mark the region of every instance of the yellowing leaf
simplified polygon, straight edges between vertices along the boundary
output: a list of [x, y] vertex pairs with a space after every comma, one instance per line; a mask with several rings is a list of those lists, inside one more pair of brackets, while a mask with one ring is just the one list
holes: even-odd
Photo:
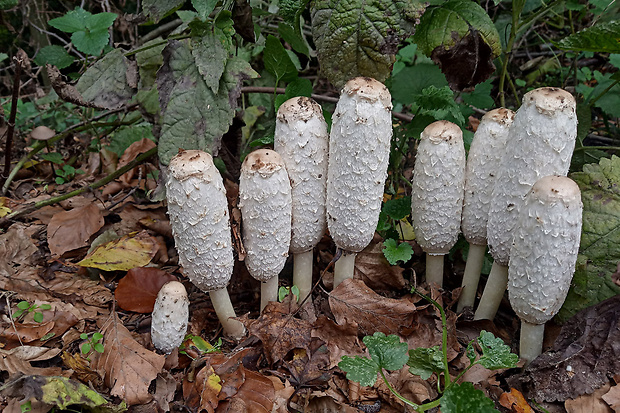
[[12, 210], [6, 206], [7, 204], [8, 199], [5, 197], [0, 197], [0, 218], [5, 216], [12, 212]]
[[412, 226], [406, 219], [402, 219], [395, 227], [399, 233], [400, 239], [404, 241], [411, 241], [415, 239], [415, 234], [414, 230]]
[[220, 383], [221, 383], [221, 377], [214, 373], [212, 373], [208, 378], [205, 385], [209, 387], [217, 394], [221, 391], [222, 387]]
[[104, 244], [98, 247], [77, 264], [84, 267], [96, 268], [107, 271], [127, 271], [133, 268], [142, 267], [148, 264], [154, 256], [157, 251], [157, 242], [145, 231], [138, 233], [132, 233], [110, 242]]

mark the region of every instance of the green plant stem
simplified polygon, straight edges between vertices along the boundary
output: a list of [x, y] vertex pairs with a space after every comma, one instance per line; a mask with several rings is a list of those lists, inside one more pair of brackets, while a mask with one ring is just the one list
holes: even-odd
[[20, 80], [22, 64], [23, 62], [21, 58], [16, 57], [14, 58], [15, 66], [14, 80], [11, 103], [11, 108], [7, 126], [5, 148], [5, 160], [4, 169], [2, 173], [0, 181], [4, 184], [4, 180], [8, 178], [10, 168], [12, 152], [12, 147], [16, 118], [19, 95], [21, 81]]
[[99, 180], [74, 191], [38, 202], [26, 208], [11, 213], [0, 220], [0, 224], [34, 211], [45, 206], [51, 205], [100, 187], [114, 180], [135, 167], [139, 165], [147, 159], [157, 154], [157, 146], [141, 154], [132, 161], [114, 172]]
[[574, 152], [583, 151], [594, 149], [601, 150], [613, 150], [617, 151], [620, 150], [620, 147], [616, 146], [582, 146], [578, 148], [575, 148]]
[[616, 80], [609, 86], [593, 99], [590, 101], [586, 100], [586, 103], [588, 103], [590, 107], [594, 105], [597, 101], [614, 87], [620, 83], [620, 79]]
[[422, 412], [426, 410], [427, 409], [420, 410], [421, 406], [411, 401], [404, 397], [399, 393], [394, 388], [389, 382], [385, 376], [383, 369], [382, 367], [379, 372], [387, 387], [390, 391], [393, 394], [400, 400], [402, 401], [406, 404], [411, 407], [416, 411]]
[[168, 43], [169, 40], [180, 40], [192, 37], [190, 34], [180, 34], [178, 35], [174, 35], [170, 36], [166, 39], [160, 41], [146, 46], [142, 46], [130, 51], [125, 53], [123, 56], [128, 57], [136, 54]]

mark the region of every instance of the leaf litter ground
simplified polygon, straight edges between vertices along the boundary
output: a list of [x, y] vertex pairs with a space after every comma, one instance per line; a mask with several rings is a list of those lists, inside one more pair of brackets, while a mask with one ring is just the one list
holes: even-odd
[[[149, 202], [141, 195], [156, 184], [144, 171], [136, 170], [105, 186], [106, 201], [89, 193], [34, 212], [9, 226], [0, 236], [0, 304], [4, 316], [0, 325], [0, 369], [4, 381], [0, 402], [4, 412], [19, 412], [26, 403], [36, 412], [74, 404], [106, 411], [140, 410], [163, 411], [184, 407], [192, 411], [222, 412], [359, 411], [401, 412], [405, 408], [380, 379], [366, 387], [349, 380], [337, 366], [343, 356], [370, 356], [362, 338], [378, 332], [395, 336], [410, 349], [441, 346], [442, 324], [435, 307], [409, 292], [423, 268], [423, 256], [415, 243], [411, 243], [415, 259], [407, 266], [391, 266], [383, 255], [383, 240], [379, 236], [358, 256], [355, 280], [345, 282], [332, 292], [329, 266], [335, 248], [328, 236], [316, 248], [315, 281], [324, 273], [311, 301], [300, 306], [288, 296], [282, 303], [270, 303], [262, 314], [258, 314], [259, 285], [238, 261], [229, 290], [237, 312], [249, 333], [240, 344], [223, 339], [220, 351], [215, 351], [221, 329], [207, 296], [191, 286], [179, 269], [164, 204]], [[502, 411], [533, 412], [533, 397], [549, 411], [576, 411], [597, 403], [607, 409], [618, 407], [617, 373], [617, 323], [620, 300], [613, 298], [580, 314], [561, 328], [550, 325], [547, 344], [551, 349], [525, 370], [491, 371], [477, 364], [462, 379], [485, 392]], [[447, 309], [449, 368], [456, 375], [468, 365], [467, 344], [486, 329], [516, 350], [516, 318], [505, 301], [495, 324], [488, 321], [471, 321], [471, 313], [454, 314], [463, 264], [456, 253], [445, 291], [419, 286]], [[180, 279], [190, 291], [191, 316], [187, 338], [180, 351], [167, 356], [157, 354], [150, 342], [150, 312], [159, 287], [171, 279]], [[437, 399], [437, 375], [432, 368], [423, 374], [427, 379], [411, 375], [406, 366], [385, 374], [398, 393], [417, 403]], [[44, 196], [32, 179], [29, 191], [6, 198], [2, 205], [16, 210], [22, 202]], [[43, 320], [36, 322], [32, 311], [12, 319], [17, 303], [23, 300], [35, 305], [50, 304], [51, 310], [42, 310]], [[103, 335], [104, 352], [80, 351], [96, 331]], [[140, 140], [126, 151], [125, 163], [151, 145]], [[281, 285], [290, 285], [291, 269], [288, 265], [281, 275]], [[56, 187], [56, 191], [66, 191], [71, 184]], [[467, 407], [445, 406], [453, 412]], [[234, 193], [236, 184], [228, 182], [227, 187]], [[468, 391], [464, 385], [453, 391]]]

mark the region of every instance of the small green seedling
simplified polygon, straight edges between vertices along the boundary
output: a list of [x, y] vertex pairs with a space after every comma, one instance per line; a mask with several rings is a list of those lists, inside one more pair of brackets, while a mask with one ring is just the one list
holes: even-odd
[[191, 349], [196, 350], [200, 355], [207, 354], [217, 352], [221, 352], [222, 340], [221, 336], [213, 346], [201, 337], [191, 334], [187, 334], [185, 337], [183, 342], [179, 348], [179, 353], [187, 356], [193, 358], [187, 351]]
[[278, 298], [279, 302], [283, 302], [287, 295], [291, 293], [295, 296], [295, 301], [298, 302], [299, 300], [300, 293], [299, 288], [295, 285], [291, 286], [293, 287], [289, 287], [281, 286], [278, 291]]
[[42, 311], [51, 309], [51, 305], [47, 304], [37, 305], [33, 303], [32, 305], [26, 301], [20, 301], [17, 305], [18, 311], [14, 312], [12, 317], [16, 320], [20, 319], [24, 316], [29, 313], [34, 313], [33, 316], [34, 321], [39, 323], [43, 321], [43, 312], [35, 310], [42, 310]]
[[69, 165], [65, 165], [61, 168], [55, 170], [57, 177], [55, 178], [55, 182], [60, 185], [70, 181], [74, 178], [75, 174], [84, 174], [85, 172], [80, 169], [76, 169]]
[[[514, 368], [519, 360], [518, 356], [510, 352], [510, 347], [491, 333], [483, 330], [478, 338], [469, 343], [466, 352], [470, 365], [466, 368], [452, 381], [450, 376], [447, 358], [447, 324], [445, 312], [437, 302], [413, 289], [412, 291], [418, 294], [430, 302], [440, 311], [442, 322], [442, 347], [408, 349], [408, 345], [400, 341], [399, 337], [395, 335], [388, 336], [378, 331], [372, 336], [367, 336], [362, 339], [370, 354], [370, 358], [358, 356], [354, 357], [344, 356], [338, 366], [345, 372], [348, 379], [359, 383], [364, 386], [374, 386], [378, 373], [390, 391], [399, 399], [419, 413], [441, 405], [441, 411], [447, 413], [457, 413], [474, 411], [485, 413], [496, 412], [493, 401], [486, 397], [483, 392], [474, 388], [473, 384], [468, 382], [457, 383], [473, 365], [479, 364], [490, 370]], [[434, 373], [438, 376], [438, 390], [442, 396], [437, 400], [420, 405], [416, 404], [399, 394], [386, 379], [384, 369], [392, 371], [401, 369], [404, 365], [409, 365], [409, 372], [426, 380]], [[475, 344], [480, 348], [481, 355], [476, 351]], [[443, 389], [439, 379], [443, 374]]]
[[80, 346], [80, 351], [82, 355], [86, 356], [87, 360], [89, 355], [93, 350], [99, 353], [104, 353], [104, 346], [102, 342], [103, 336], [100, 332], [94, 332], [90, 338], [88, 333], [84, 333], [80, 334], [80, 338], [87, 341]]

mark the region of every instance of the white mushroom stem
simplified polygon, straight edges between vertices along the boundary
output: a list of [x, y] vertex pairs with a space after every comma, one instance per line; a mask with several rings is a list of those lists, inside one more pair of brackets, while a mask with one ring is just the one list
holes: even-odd
[[[510, 128], [506, 151], [501, 161], [501, 168], [494, 185], [487, 226], [488, 245], [495, 262], [504, 266], [508, 265], [513, 238], [518, 215], [526, 195], [538, 179], [550, 175], [566, 175], [569, 169], [577, 132], [576, 102], [571, 94], [559, 88], [539, 88], [524, 94], [522, 105], [517, 112]], [[499, 302], [487, 303], [481, 301], [480, 305], [489, 308], [499, 308]], [[503, 295], [498, 292], [486, 295], [500, 300]], [[492, 281], [493, 271], [486, 285], [498, 285], [501, 283]], [[491, 319], [495, 316], [487, 313], [485, 317]]]
[[427, 126], [421, 134], [421, 139], [417, 150], [412, 182], [412, 220], [417, 242], [427, 254], [426, 280], [443, 286], [443, 269], [444, 255], [448, 253], [457, 240], [460, 232], [462, 208], [464, 192], [465, 152], [461, 129], [453, 123], [446, 121], [437, 121]]
[[335, 263], [334, 266], [334, 277], [333, 288], [335, 288], [342, 282], [347, 279], [353, 278], [355, 264], [355, 260], [357, 253], [352, 252], [342, 251], [341, 255]]
[[312, 289], [312, 279], [313, 257], [313, 251], [312, 249], [308, 251], [293, 254], [293, 285], [297, 286], [300, 294], [299, 299], [300, 303], [309, 295]]
[[526, 366], [533, 360], [541, 354], [543, 345], [545, 328], [545, 324], [538, 324], [530, 323], [524, 320], [521, 320], [520, 344], [519, 351], [520, 358], [524, 361]]
[[166, 184], [168, 211], [175, 242], [183, 272], [191, 282], [204, 292], [216, 297], [212, 302], [224, 328], [224, 333], [235, 338], [240, 338], [243, 334], [243, 325], [238, 322], [227, 321], [235, 314], [226, 289], [232, 275], [234, 262], [227, 200], [222, 178], [214, 164], [210, 154], [196, 150], [180, 151], [171, 159], [168, 169]]
[[291, 186], [283, 160], [276, 151], [265, 149], [259, 149], [249, 154], [242, 164], [239, 188], [239, 206], [242, 216], [242, 230], [243, 240], [246, 251], [245, 264], [251, 276], [261, 282], [261, 312], [268, 302], [277, 300], [278, 294], [278, 276], [285, 264], [288, 256], [291, 238]]
[[466, 265], [463, 277], [461, 294], [458, 301], [457, 311], [461, 311], [466, 307], [474, 307], [477, 289], [487, 247], [486, 244], [482, 245], [470, 244], [468, 252]]
[[241, 338], [245, 335], [245, 327], [240, 321], [236, 320], [236, 314], [226, 288], [209, 291], [209, 295], [213, 306], [216, 310], [216, 314], [222, 326], [225, 333], [229, 336], [237, 340]]
[[393, 129], [391, 115], [391, 96], [387, 88], [376, 80], [364, 77], [358, 77], [347, 82], [342, 91], [334, 113], [329, 145], [327, 192], [327, 220], [329, 231], [337, 247], [343, 251], [344, 261], [338, 264], [338, 275], [335, 275], [335, 285], [344, 279], [353, 277], [355, 254], [363, 250], [372, 240], [379, 218], [387, 173]]
[[274, 138], [274, 148], [281, 156], [285, 164], [290, 179], [292, 200], [292, 217], [290, 251], [293, 255], [294, 268], [293, 283], [300, 291], [299, 301], [303, 301], [311, 291], [313, 270], [313, 249], [324, 235], [326, 227], [325, 210], [329, 136], [321, 108], [313, 99], [305, 97], [295, 97], [284, 102], [278, 110]]
[[474, 316], [474, 320], [486, 319], [493, 320], [506, 290], [508, 279], [508, 266], [499, 264], [498, 262], [494, 262], [493, 264], [478, 307]]
[[504, 154], [509, 133], [509, 128], [513, 121], [515, 113], [509, 109], [498, 108], [488, 112], [483, 116], [474, 136], [468, 155], [465, 176], [465, 190], [462, 219], [462, 232], [469, 245], [469, 249], [462, 284], [462, 290], [457, 308], [459, 312], [465, 307], [470, 307], [474, 306], [480, 274], [484, 261], [487, 242], [487, 225], [493, 188], [501, 163], [501, 159]]

